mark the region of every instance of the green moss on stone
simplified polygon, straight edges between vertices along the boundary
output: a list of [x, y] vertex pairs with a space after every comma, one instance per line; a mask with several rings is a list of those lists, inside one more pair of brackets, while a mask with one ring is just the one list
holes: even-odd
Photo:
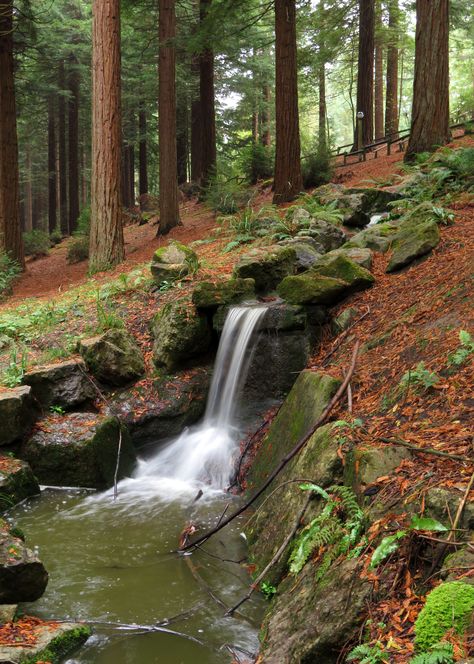
[[244, 279], [240, 278], [234, 278], [220, 283], [202, 282], [197, 285], [193, 293], [192, 300], [195, 306], [202, 309], [213, 308], [223, 305], [232, 304], [254, 297], [255, 293], [255, 283], [254, 279], [248, 278]]
[[48, 647], [39, 653], [21, 659], [19, 664], [36, 664], [39, 662], [48, 662], [51, 664], [60, 664], [65, 657], [83, 644], [90, 636], [92, 632], [90, 628], [86, 626], [80, 626], [67, 631], [52, 640]]
[[455, 581], [441, 584], [428, 595], [426, 602], [415, 623], [415, 644], [420, 651], [426, 651], [436, 643], [441, 641], [445, 634], [452, 629], [462, 638], [469, 627], [474, 609], [474, 587], [459, 581]]
[[260, 250], [242, 257], [241, 261], [234, 269], [233, 276], [237, 278], [252, 278], [255, 282], [255, 287], [258, 292], [265, 292], [273, 290], [282, 279], [286, 276], [294, 273], [297, 259], [295, 250], [289, 246], [277, 246], [265, 251]]
[[341, 299], [348, 289], [348, 284], [340, 279], [326, 276], [318, 274], [312, 271], [309, 271], [300, 275], [287, 277], [278, 285], [277, 290], [278, 294], [289, 303], [294, 304], [303, 304], [307, 303], [318, 304], [333, 304]]
[[417, 225], [411, 224], [403, 228], [396, 238], [393, 244], [393, 252], [386, 271], [389, 273], [397, 270], [409, 264], [416, 259], [425, 255], [437, 246], [440, 240], [440, 235], [438, 226], [435, 221], [429, 220]]
[[349, 291], [352, 292], [362, 290], [371, 286], [375, 280], [373, 276], [369, 271], [346, 256], [339, 254], [325, 261], [324, 258], [311, 269], [321, 275], [341, 280], [349, 284]]

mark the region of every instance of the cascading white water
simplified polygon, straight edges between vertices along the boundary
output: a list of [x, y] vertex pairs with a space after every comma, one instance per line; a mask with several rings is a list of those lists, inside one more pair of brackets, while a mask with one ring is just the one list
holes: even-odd
[[140, 461], [134, 477], [120, 482], [118, 498], [126, 503], [157, 496], [174, 498], [205, 485], [212, 489], [221, 490], [227, 486], [232, 471], [238, 436], [236, 421], [240, 390], [244, 384], [255, 345], [255, 332], [266, 311], [264, 306], [240, 306], [231, 308], [226, 319], [219, 346], [205, 416], [199, 425], [186, 430], [152, 458]]

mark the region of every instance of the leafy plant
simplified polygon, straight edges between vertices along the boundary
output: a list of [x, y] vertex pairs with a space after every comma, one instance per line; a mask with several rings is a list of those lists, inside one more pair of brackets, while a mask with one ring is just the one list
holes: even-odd
[[420, 531], [443, 532], [447, 530], [445, 526], [435, 519], [414, 515], [410, 524], [407, 530], [398, 530], [395, 534], [384, 537], [373, 553], [370, 564], [370, 568], [375, 568], [393, 553], [397, 551], [400, 546], [400, 542], [409, 534], [409, 531]]
[[325, 150], [318, 150], [315, 153], [302, 160], [302, 171], [304, 187], [306, 188], [319, 186], [327, 183], [331, 181], [334, 171], [329, 152]]
[[447, 642], [441, 642], [436, 644], [435, 644], [430, 648], [428, 652], [417, 655], [410, 660], [410, 664], [454, 664], [454, 649], [452, 644]]
[[464, 330], [460, 330], [459, 334], [460, 346], [453, 353], [448, 356], [448, 364], [458, 367], [465, 363], [469, 356], [474, 353], [474, 341], [470, 333]]
[[96, 302], [97, 308], [98, 329], [102, 332], [112, 329], [121, 329], [124, 327], [124, 323], [122, 319], [108, 307], [107, 301], [102, 299], [100, 291], [98, 289]]
[[79, 216], [77, 220], [76, 229], [73, 235], [80, 236], [85, 236], [89, 237], [90, 232], [91, 214], [91, 210], [90, 206], [85, 206], [81, 211]]
[[378, 641], [375, 645], [361, 644], [354, 648], [347, 656], [346, 661], [351, 662], [358, 660], [359, 664], [388, 664], [389, 660], [388, 655], [384, 653], [382, 645]]
[[61, 230], [59, 227], [56, 227], [50, 234], [49, 236], [51, 244], [55, 245], [59, 244], [62, 240], [63, 238]]
[[61, 415], [65, 414], [65, 410], [63, 407], [56, 405], [51, 405], [50, 407], [50, 411], [53, 413]]
[[14, 280], [21, 271], [20, 265], [7, 254], [4, 252], [0, 252], [0, 296], [5, 295], [9, 291]]
[[3, 375], [3, 383], [8, 387], [13, 388], [21, 383], [27, 367], [27, 355], [23, 352], [19, 358], [18, 353], [16, 348], [13, 348], [10, 355], [10, 361]]
[[337, 201], [326, 204], [322, 204], [317, 198], [308, 194], [304, 194], [298, 199], [298, 203], [314, 218], [336, 225], [340, 225], [343, 220], [343, 214], [337, 210]]
[[263, 580], [260, 587], [261, 591], [267, 600], [271, 600], [276, 593], [277, 591], [276, 587], [272, 584], [268, 582], [264, 581]]
[[25, 253], [28, 256], [34, 256], [36, 257], [47, 256], [51, 245], [49, 235], [44, 231], [35, 229], [31, 231], [23, 233], [23, 237]]
[[88, 236], [82, 235], [78, 235], [70, 241], [68, 245], [67, 252], [67, 257], [66, 259], [69, 264], [73, 264], [81, 262], [88, 259], [89, 255], [89, 240]]
[[204, 195], [206, 203], [216, 212], [220, 212], [224, 214], [233, 214], [237, 212], [240, 207], [249, 203], [253, 193], [245, 187], [242, 178], [235, 176], [227, 178], [223, 174], [215, 175], [210, 180]]
[[437, 374], [426, 369], [425, 363], [422, 361], [417, 364], [415, 368], [408, 371], [404, 374], [399, 384], [400, 389], [403, 390], [407, 389], [411, 386], [418, 390], [422, 388], [425, 392], [434, 387], [438, 383], [440, 379]]
[[256, 184], [258, 180], [265, 180], [273, 177], [274, 163], [274, 157], [273, 150], [259, 142], [253, 143], [245, 147], [241, 154], [241, 167], [244, 174], [250, 184]]

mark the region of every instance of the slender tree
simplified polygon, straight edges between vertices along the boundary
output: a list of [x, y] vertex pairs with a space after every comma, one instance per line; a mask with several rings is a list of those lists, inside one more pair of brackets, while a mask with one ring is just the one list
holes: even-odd
[[399, 11], [398, 0], [389, 0], [388, 6], [389, 14], [389, 28], [387, 52], [386, 87], [385, 136], [397, 137], [399, 121], [398, 112], [398, 59], [399, 29]]
[[[217, 154], [216, 149], [215, 106], [214, 73], [214, 54], [210, 44], [208, 42], [200, 55], [199, 61], [200, 73], [200, 113], [201, 135], [201, 182], [204, 187], [207, 184], [212, 173], [216, 167]], [[200, 0], [200, 18], [202, 24], [208, 13], [212, 0]]]
[[92, 52], [93, 81], [92, 102], [92, 171], [90, 253], [90, 269], [94, 271], [105, 269], [124, 260], [124, 245], [121, 202], [121, 140], [120, 49], [120, 0], [93, 0], [93, 29]]
[[57, 216], [56, 203], [57, 198], [56, 189], [56, 137], [55, 114], [55, 96], [50, 93], [48, 100], [48, 227], [50, 234], [56, 229], [56, 214]]
[[271, 89], [269, 84], [264, 84], [262, 93], [263, 95], [262, 118], [261, 124], [262, 132], [262, 143], [265, 147], [269, 147], [271, 144], [271, 128], [270, 124], [271, 120], [270, 112], [271, 94]]
[[375, 0], [359, 0], [359, 39], [358, 62], [357, 91], [357, 105], [356, 112], [364, 114], [362, 122], [362, 145], [359, 145], [358, 134], [358, 130], [356, 127], [355, 146], [358, 149], [373, 142], [374, 124], [373, 90], [374, 88], [374, 51], [375, 29]]
[[71, 53], [68, 60], [68, 88], [69, 92], [68, 107], [68, 186], [69, 220], [68, 224], [70, 233], [74, 232], [76, 228], [79, 215], [79, 101], [80, 83], [79, 64], [76, 55]]
[[411, 160], [416, 153], [432, 150], [448, 142], [450, 138], [449, 117], [449, 0], [416, 0], [417, 20], [415, 44], [415, 71], [412, 112], [411, 133], [405, 160]]
[[382, 30], [383, 29], [381, 3], [380, 0], [378, 0], [376, 7], [375, 49], [375, 68], [374, 91], [374, 131], [375, 141], [384, 138], [384, 92], [383, 67], [384, 41]]
[[159, 179], [160, 203], [160, 222], [158, 230], [159, 235], [165, 235], [174, 227], [180, 223], [178, 199], [177, 174], [176, 108], [176, 57], [175, 46], [173, 42], [176, 36], [175, 0], [159, 0], [159, 156], [160, 160]]
[[66, 127], [66, 110], [65, 91], [66, 85], [64, 61], [62, 59], [59, 63], [58, 86], [59, 86], [58, 109], [58, 176], [59, 212], [60, 226], [62, 234], [67, 237], [70, 233], [68, 213], [67, 190], [68, 186], [67, 171], [67, 150]]
[[148, 165], [147, 142], [147, 114], [145, 104], [141, 101], [139, 112], [139, 195], [141, 196], [148, 193]]
[[[195, 92], [191, 104], [191, 182], [200, 183], [202, 175], [202, 135], [200, 85], [196, 85], [197, 90]], [[197, 81], [200, 74], [199, 54], [193, 54], [191, 62], [191, 77]]]
[[184, 89], [178, 97], [177, 112], [177, 164], [178, 184], [183, 184], [187, 182], [188, 158], [189, 147], [188, 144], [188, 135], [189, 131], [188, 124], [188, 112], [186, 91]]
[[0, 155], [0, 251], [5, 251], [23, 267], [24, 259], [23, 245], [20, 224], [18, 148], [17, 139], [16, 111], [14, 77], [13, 42], [13, 1], [4, 1], [0, 6]]
[[275, 28], [276, 42], [275, 53], [276, 75], [276, 98], [275, 105], [276, 127], [276, 141], [274, 195], [274, 203], [280, 203], [292, 200], [300, 193], [303, 187], [300, 158], [300, 145], [297, 80], [296, 39], [296, 13], [295, 0], [275, 0]]

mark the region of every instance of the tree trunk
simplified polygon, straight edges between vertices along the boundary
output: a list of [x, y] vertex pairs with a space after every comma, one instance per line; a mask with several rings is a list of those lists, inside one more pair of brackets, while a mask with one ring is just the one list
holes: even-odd
[[129, 188], [130, 204], [133, 208], [135, 205], [135, 146], [133, 142], [129, 146], [129, 175], [128, 180]]
[[319, 108], [318, 141], [318, 150], [323, 153], [327, 151], [327, 142], [326, 121], [327, 115], [326, 92], [326, 81], [325, 64], [321, 63], [319, 70], [319, 100], [318, 104]]
[[271, 120], [270, 111], [271, 96], [271, 92], [270, 85], [266, 84], [263, 87], [263, 97], [262, 120], [262, 143], [265, 147], [269, 147], [271, 144], [271, 128], [270, 124]]
[[122, 201], [122, 206], [128, 209], [131, 205], [130, 191], [129, 182], [129, 173], [130, 167], [129, 162], [130, 156], [129, 147], [125, 141], [122, 145], [121, 156], [121, 179]]
[[281, 203], [292, 200], [302, 191], [303, 187], [300, 158], [300, 143], [298, 101], [296, 48], [296, 17], [295, 0], [275, 0], [275, 29], [276, 41], [275, 52], [276, 74], [276, 101], [275, 105], [276, 123], [276, 141], [274, 195], [274, 203]]
[[72, 53], [69, 58], [68, 87], [70, 95], [68, 103], [68, 154], [69, 210], [69, 230], [71, 233], [76, 230], [79, 213], [79, 101], [80, 77], [77, 57]]
[[416, 153], [433, 150], [438, 146], [446, 144], [450, 140], [449, 117], [449, 0], [417, 0], [417, 20], [415, 46], [415, 71], [412, 114], [411, 134], [405, 159], [410, 160]]
[[184, 93], [179, 96], [177, 111], [177, 164], [178, 184], [183, 184], [187, 182], [188, 152], [188, 112], [186, 95]]
[[174, 41], [176, 34], [175, 0], [159, 0], [159, 158], [160, 162], [159, 177], [160, 221], [158, 235], [165, 235], [174, 227], [180, 223], [178, 199], [177, 174], [176, 108], [176, 58]]
[[[198, 90], [191, 104], [191, 182], [200, 183], [202, 175], [202, 138], [201, 115], [201, 107], [200, 90]], [[191, 63], [191, 77], [197, 81], [200, 77], [200, 59], [199, 55], [193, 55]]]
[[252, 114], [252, 140], [254, 144], [257, 144], [259, 140], [259, 115], [257, 105], [257, 101], [255, 101], [255, 106], [254, 110]]
[[32, 181], [33, 177], [32, 166], [31, 148], [29, 142], [26, 146], [26, 161], [25, 165], [26, 169], [26, 177], [24, 186], [25, 188], [25, 232], [29, 232], [33, 230], [34, 223], [33, 218], [33, 190]]
[[[216, 145], [215, 112], [214, 69], [214, 54], [211, 48], [207, 47], [200, 55], [200, 102], [201, 124], [201, 155], [202, 185], [206, 186], [212, 173], [215, 171], [217, 158]], [[201, 21], [203, 21], [211, 4], [212, 0], [200, 0], [200, 13]]]
[[121, 202], [121, 91], [120, 30], [120, 0], [93, 0], [93, 14], [92, 67], [93, 71], [92, 108], [92, 155], [90, 265], [91, 271], [97, 271], [114, 265], [124, 260], [124, 245]]
[[0, 161], [0, 251], [5, 251], [23, 267], [24, 263], [24, 254], [20, 223], [18, 150], [17, 135], [14, 75], [13, 44], [13, 1], [4, 1], [0, 14]]
[[68, 209], [67, 188], [68, 184], [67, 175], [67, 151], [66, 128], [66, 105], [64, 93], [66, 87], [64, 62], [61, 60], [59, 64], [59, 78], [58, 83], [59, 87], [58, 110], [58, 142], [59, 180], [59, 210], [60, 226], [63, 237], [70, 234], [68, 214]]
[[376, 19], [377, 23], [375, 34], [375, 70], [374, 93], [374, 122], [375, 140], [381, 140], [384, 136], [384, 100], [383, 96], [384, 92], [383, 67], [383, 54], [384, 46], [382, 34], [382, 30], [383, 26], [382, 21], [381, 4], [379, 0], [377, 7]]
[[362, 121], [362, 145], [359, 145], [358, 127], [356, 128], [355, 137], [355, 145], [356, 149], [360, 149], [365, 145], [373, 143], [374, 113], [373, 105], [374, 69], [374, 50], [375, 28], [375, 0], [359, 0], [359, 40], [358, 63], [357, 92], [357, 105], [356, 112], [364, 114]]
[[389, 40], [387, 50], [386, 101], [385, 124], [385, 135], [395, 139], [397, 138], [399, 121], [398, 110], [398, 73], [399, 11], [398, 0], [390, 0], [388, 7], [389, 11]]
[[48, 101], [48, 226], [50, 234], [56, 229], [56, 172], [55, 168], [56, 164], [56, 141], [55, 118], [55, 106], [53, 94], [50, 94]]
[[140, 196], [148, 193], [148, 174], [147, 151], [147, 115], [145, 107], [143, 103], [141, 103], [139, 113], [139, 194]]

